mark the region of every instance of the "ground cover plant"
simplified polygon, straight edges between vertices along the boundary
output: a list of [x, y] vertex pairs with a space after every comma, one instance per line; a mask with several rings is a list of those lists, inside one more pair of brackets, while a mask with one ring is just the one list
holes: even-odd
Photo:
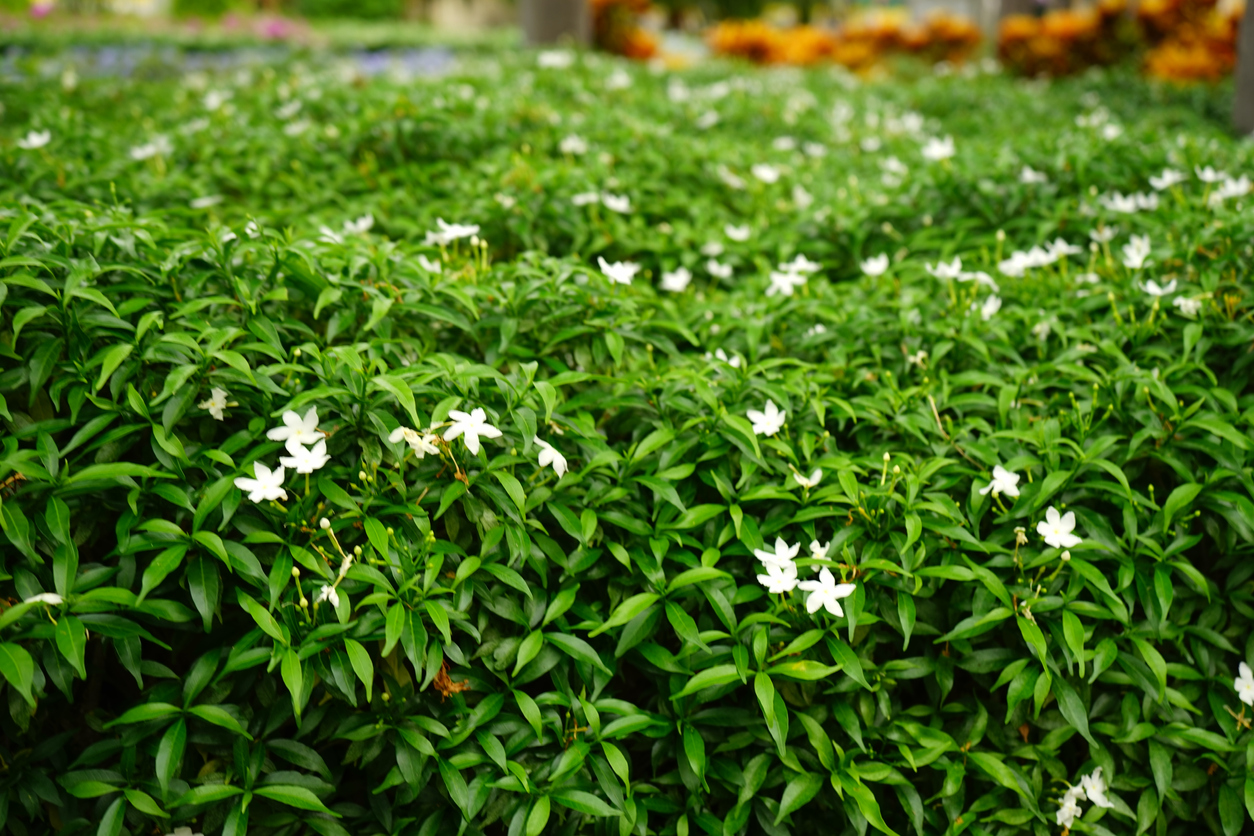
[[0, 690], [0, 823], [11, 834], [855, 833], [1242, 833], [1254, 804], [1251, 449], [1250, 152], [1203, 114], [1222, 110], [1221, 93], [1166, 91], [1120, 75], [1031, 84], [981, 72], [866, 85], [837, 72], [755, 71], [720, 64], [672, 75], [564, 52], [471, 60], [447, 78], [373, 77], [325, 58], [150, 81], [78, 75], [70, 58], [46, 59], [5, 84], [0, 163]]

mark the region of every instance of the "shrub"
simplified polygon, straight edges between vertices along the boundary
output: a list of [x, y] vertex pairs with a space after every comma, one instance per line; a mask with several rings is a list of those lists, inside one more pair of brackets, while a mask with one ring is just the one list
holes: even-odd
[[[1028, 89], [995, 77], [835, 90], [828, 74], [648, 76], [586, 58], [566, 72], [509, 60], [420, 86], [279, 67], [148, 85], [112, 80], [31, 82], [0, 164], [8, 224], [0, 238], [0, 523], [0, 666], [9, 712], [0, 717], [0, 817], [10, 832], [275, 834], [596, 833], [1049, 833], [1068, 820], [1076, 833], [1241, 833], [1254, 788], [1246, 762], [1254, 681], [1237, 673], [1252, 657], [1249, 214], [1235, 178], [1170, 183], [1161, 167], [1238, 166], [1250, 153], [1179, 110], [1148, 109], [1121, 134], [1093, 98], [1129, 82]], [[574, 143], [572, 113], [592, 88], [607, 96], [616, 118], [582, 123]]]

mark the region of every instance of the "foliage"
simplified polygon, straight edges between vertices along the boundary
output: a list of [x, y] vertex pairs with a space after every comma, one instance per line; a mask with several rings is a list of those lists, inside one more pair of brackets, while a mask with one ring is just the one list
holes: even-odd
[[[444, 80], [363, 79], [328, 61], [147, 82], [41, 75], [5, 83], [0, 252], [0, 607], [0, 818], [9, 832], [274, 834], [595, 833], [1051, 833], [1068, 786], [1102, 768], [1112, 807], [1092, 787], [1072, 830], [1087, 833], [1241, 833], [1254, 795], [1250, 710], [1233, 690], [1239, 663], [1254, 660], [1250, 207], [1236, 180], [1197, 181], [1195, 165], [1248, 171], [1250, 152], [1183, 108], [1141, 106], [1158, 94], [1122, 76], [1030, 85], [987, 76], [865, 86], [832, 71], [655, 75], [589, 56], [549, 55], [472, 61]], [[247, 481], [294, 452], [271, 431], [317, 422], [330, 462], [307, 476], [288, 472], [280, 502]], [[807, 583], [822, 566], [852, 594], [810, 613], [817, 592], [768, 593], [756, 580], [779, 537]], [[1053, 509], [1075, 514], [1077, 545], [1049, 547], [1037, 532]], [[1190, 175], [1148, 196], [1164, 165]], [[467, 438], [471, 410], [500, 432]], [[1119, 237], [1088, 248], [1088, 233], [1118, 225]], [[763, 411], [768, 400], [786, 413], [774, 434]]]

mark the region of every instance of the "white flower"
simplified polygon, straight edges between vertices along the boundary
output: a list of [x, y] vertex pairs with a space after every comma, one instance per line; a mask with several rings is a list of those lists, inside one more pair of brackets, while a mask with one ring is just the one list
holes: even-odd
[[812, 274], [820, 269], [820, 265], [807, 259], [804, 254], [799, 254], [791, 261], [782, 263], [780, 266], [781, 271], [803, 274]]
[[689, 284], [692, 278], [692, 273], [685, 267], [681, 266], [673, 271], [663, 271], [661, 279], [661, 289], [673, 292], [683, 292]]
[[559, 149], [562, 154], [577, 156], [585, 154], [589, 149], [587, 142], [578, 135], [572, 134], [562, 139], [559, 145]]
[[1065, 515], [1060, 515], [1056, 508], [1050, 506], [1046, 512], [1046, 520], [1039, 522], [1036, 530], [1050, 547], [1069, 549], [1078, 545], [1082, 542], [1082, 538], [1078, 537], [1071, 533], [1075, 527], [1075, 514], [1069, 510]]
[[27, 132], [25, 137], [17, 141], [17, 146], [22, 149], [27, 150], [34, 150], [45, 147], [51, 142], [51, 131], [32, 131]]
[[778, 409], [771, 399], [767, 399], [763, 411], [753, 410], [748, 410], [746, 414], [752, 423], [752, 428], [755, 435], [762, 435], [773, 436], [782, 428], [785, 422], [787, 413]]
[[1150, 185], [1157, 191], [1164, 191], [1171, 188], [1187, 179], [1184, 173], [1168, 168], [1157, 176], [1151, 176], [1149, 179]]
[[307, 448], [294, 439], [289, 438], [285, 446], [290, 455], [279, 459], [280, 463], [283, 467], [295, 469], [298, 474], [309, 474], [319, 469], [329, 462], [330, 458], [326, 453], [326, 441], [323, 437], [311, 448]]
[[180, 826], [171, 833], [164, 835], [167, 836], [203, 836], [203, 834], [193, 831], [192, 828], [185, 826]]
[[1150, 237], [1144, 235], [1140, 236], [1132, 235], [1129, 243], [1123, 245], [1123, 264], [1130, 269], [1139, 269], [1143, 267], [1151, 251]]
[[1075, 820], [1082, 815], [1082, 810], [1079, 805], [1077, 796], [1069, 791], [1064, 796], [1060, 803], [1060, 807], [1056, 815], [1056, 824], [1066, 829], [1072, 828]]
[[1230, 198], [1241, 197], [1247, 194], [1251, 188], [1251, 182], [1248, 176], [1243, 175], [1238, 179], [1226, 178], [1210, 195], [1208, 199], [1209, 205], [1216, 206]]
[[392, 443], [397, 443], [403, 439], [420, 460], [427, 455], [438, 455], [439, 450], [435, 443], [438, 437], [433, 434], [424, 434], [407, 427], [402, 426], [391, 432], [387, 440]]
[[1120, 137], [1124, 131], [1119, 125], [1112, 123], [1102, 126], [1101, 134], [1104, 139], [1108, 141], [1112, 141]]
[[778, 294], [786, 296], [792, 296], [796, 288], [805, 284], [806, 280], [805, 276], [790, 272], [770, 271], [769, 278], [770, 284], [766, 290], [766, 296], [772, 296]]
[[1254, 674], [1249, 666], [1244, 662], [1239, 663], [1239, 675], [1234, 681], [1234, 686], [1240, 700], [1247, 705], [1254, 706]]
[[438, 275], [442, 272], [442, 264], [437, 260], [433, 261], [420, 253], [417, 258], [418, 265], [426, 272]]
[[953, 140], [951, 136], [947, 136], [943, 138], [930, 138], [921, 151], [923, 157], [930, 161], [940, 161], [951, 158], [955, 155], [956, 151]]
[[926, 269], [935, 277], [939, 279], [958, 279], [962, 271], [962, 263], [960, 258], [955, 257], [951, 263], [939, 262], [934, 266], [928, 262]]
[[153, 157], [169, 155], [173, 149], [169, 139], [163, 135], [157, 135], [150, 142], [134, 147], [130, 151], [130, 155], [133, 160], [139, 161], [146, 160]]
[[824, 157], [827, 153], [827, 147], [819, 143], [811, 142], [806, 142], [803, 146], [803, 150], [805, 154], [811, 157], [818, 158]]
[[348, 220], [343, 223], [344, 234], [363, 235], [369, 231], [374, 226], [374, 219], [372, 213], [369, 213], [354, 220]]
[[259, 238], [262, 233], [261, 229], [255, 220], [249, 220], [244, 229], [246, 235], [251, 239]]
[[994, 292], [999, 292], [999, 286], [989, 274], [983, 271], [963, 271], [958, 274], [957, 279], [960, 282], [975, 281], [979, 284], [989, 287]]
[[571, 199], [572, 204], [578, 207], [599, 203], [601, 197], [597, 191], [580, 193], [573, 195]]
[[[713, 356], [719, 360], [728, 364], [734, 368], [739, 368], [742, 362], [741, 357], [734, 354], [730, 356], [721, 348], [715, 350]], [[707, 360], [709, 356], [707, 353]]]
[[814, 198], [801, 184], [794, 184], [792, 191], [792, 199], [797, 208], [803, 211], [809, 208], [814, 203]]
[[829, 569], [824, 568], [819, 572], [819, 581], [802, 581], [797, 584], [798, 588], [810, 592], [806, 602], [807, 611], [812, 614], [821, 608], [825, 608], [833, 616], [843, 616], [843, 610], [838, 600], [853, 594], [857, 586], [853, 584], [837, 584]]
[[906, 360], [907, 364], [924, 368], [925, 366], [928, 355], [928, 351], [920, 349], [913, 354], [906, 354]]
[[506, 210], [511, 209], [516, 205], [517, 201], [514, 197], [508, 194], [498, 192], [494, 196], [494, 200]]
[[448, 224], [441, 218], [437, 218], [438, 231], [427, 231], [423, 244], [430, 246], [445, 246], [457, 240], [477, 235], [480, 230], [480, 226], [476, 224]]
[[1200, 312], [1203, 302], [1199, 299], [1182, 296], [1178, 296], [1173, 301], [1173, 305], [1177, 307], [1182, 315], [1188, 317], [1194, 317]]
[[886, 272], [889, 266], [889, 258], [887, 254], [879, 254], [861, 262], [860, 267], [864, 274], [870, 277], [877, 277]]
[[630, 285], [637, 272], [641, 269], [639, 265], [631, 262], [608, 262], [602, 257], [598, 257], [598, 264], [601, 271], [612, 283]]
[[1077, 245], [1068, 244], [1063, 238], [1057, 238], [1054, 242], [1046, 245], [1046, 250], [1049, 256], [1054, 260], [1065, 258], [1066, 256], [1079, 254], [1083, 252], [1083, 248]]
[[798, 555], [800, 548], [800, 543], [791, 546], [781, 537], [777, 537], [774, 546], [774, 551], [759, 549], [754, 550], [755, 557], [766, 565], [791, 565], [794, 558]]
[[716, 278], [721, 279], [730, 279], [733, 273], [733, 269], [730, 264], [723, 264], [712, 258], [706, 262], [706, 268], [709, 273]]
[[538, 462], [541, 468], [551, 465], [559, 480], [567, 471], [567, 461], [565, 457], [548, 443], [536, 437], [533, 442], [541, 448], [538, 458]]
[[797, 568], [791, 561], [783, 564], [777, 563], [765, 563], [766, 574], [757, 574], [757, 579], [771, 594], [791, 592], [798, 585], [797, 576]]
[[292, 439], [301, 444], [312, 444], [322, 438], [323, 434], [317, 429], [318, 421], [317, 407], [311, 407], [303, 418], [293, 410], [285, 411], [282, 416], [283, 426], [273, 428], [267, 432], [267, 438], [276, 441], [286, 441]]
[[324, 225], [319, 227], [319, 240], [327, 243], [338, 244], [343, 244], [343, 236]]
[[764, 183], [768, 184], [772, 184], [776, 182], [780, 179], [781, 173], [776, 167], [766, 164], [756, 164], [751, 167], [751, 172], [755, 178]]
[[575, 56], [573, 52], [566, 50], [546, 50], [540, 52], [537, 58], [537, 65], [542, 68], [549, 69], [562, 69], [569, 68], [575, 62]]
[[282, 486], [285, 474], [284, 467], [280, 466], [272, 471], [258, 461], [253, 463], [255, 479], [244, 477], [237, 477], [234, 481], [235, 486], [247, 492], [250, 500], [256, 503], [271, 500], [286, 499], [286, 493]]
[[1104, 244], [1109, 242], [1115, 238], [1119, 232], [1119, 228], [1114, 226], [1105, 227], [1104, 226], [1090, 231], [1089, 236], [1093, 241], [1099, 244]]
[[795, 150], [797, 146], [796, 140], [790, 136], [781, 136], [772, 141], [772, 146], [776, 151], [786, 152]]
[[1118, 192], [1107, 195], [1103, 195], [1099, 197], [1099, 202], [1109, 211], [1127, 214], [1136, 213], [1139, 209], [1139, 205], [1135, 195], [1125, 196]]
[[1048, 320], [1043, 320], [1032, 327], [1032, 334], [1039, 340], [1043, 341], [1047, 339], [1052, 327]]
[[981, 316], [984, 321], [989, 321], [1000, 309], [1002, 305], [1001, 299], [995, 295], [990, 295], [981, 306], [980, 311]]
[[209, 90], [205, 95], [203, 101], [203, 105], [206, 110], [213, 112], [221, 108], [229, 99], [231, 95], [230, 91], [214, 90]]
[[1081, 777], [1080, 786], [1088, 800], [1097, 806], [1110, 809], [1115, 805], [1106, 798], [1107, 785], [1102, 776], [1102, 767], [1098, 766], [1091, 774]]
[[869, 136], [862, 139], [859, 144], [861, 149], [868, 154], [873, 154], [879, 151], [882, 146], [882, 140], [874, 136]]
[[[809, 546], [811, 558], [818, 560], [826, 560], [831, 547], [831, 542], [825, 543], [821, 543], [817, 540], [813, 540]], [[816, 566], [812, 567], [815, 572], [819, 571], [823, 567]]]
[[61, 606], [64, 602], [62, 596], [56, 593], [47, 592], [37, 594], [28, 598], [24, 599], [23, 603], [40, 603], [52, 606]]
[[219, 387], [212, 388], [208, 399], [198, 404], [198, 408], [208, 410], [211, 416], [215, 419], [220, 421], [224, 420], [224, 410], [230, 405], [228, 402], [228, 393], [223, 389]]
[[1146, 280], [1142, 288], [1146, 293], [1152, 296], [1159, 297], [1169, 294], [1175, 291], [1178, 282], [1174, 279], [1161, 286], [1156, 281], [1152, 280]]
[[315, 604], [320, 603], [324, 601], [328, 601], [332, 607], [338, 608], [339, 604], [339, 598], [335, 587], [325, 584], [321, 588], [315, 600]]
[[719, 166], [717, 170], [717, 174], [720, 179], [725, 185], [734, 190], [743, 190], [745, 187], [745, 181], [725, 166]]
[[605, 85], [606, 90], [619, 90], [629, 88], [632, 84], [632, 78], [623, 68], [616, 68], [606, 80]]
[[722, 255], [724, 251], [724, 247], [722, 243], [717, 241], [710, 241], [703, 245], [700, 249], [701, 254], [707, 257], [714, 258]]
[[724, 228], [725, 235], [732, 240], [738, 242], [743, 242], [748, 241], [752, 233], [751, 227], [747, 225], [736, 226], [728, 223]]
[[453, 425], [446, 430], [443, 436], [445, 441], [450, 441], [462, 434], [466, 446], [472, 455], [478, 455], [480, 448], [480, 436], [491, 438], [498, 438], [503, 434], [499, 429], [487, 423], [485, 410], [481, 408], [475, 408], [469, 413], [457, 410], [450, 410], [449, 417], [453, 419]]
[[1157, 209], [1159, 205], [1159, 198], [1157, 194], [1146, 194], [1138, 193], [1132, 196], [1136, 203], [1138, 210], [1152, 211]]
[[625, 214], [631, 212], [631, 204], [630, 197], [625, 195], [618, 196], [608, 193], [601, 195], [601, 202], [610, 210], [621, 214]]
[[820, 483], [823, 475], [822, 469], [816, 468], [808, 478], [801, 473], [793, 470], [793, 477], [797, 483], [807, 489], [812, 489]]
[[1021, 171], [1019, 177], [1019, 181], [1024, 184], [1043, 184], [1048, 182], [1048, 178], [1045, 173], [1036, 171], [1028, 166], [1024, 166]]
[[1018, 474], [1005, 470], [1001, 465], [994, 466], [992, 481], [985, 487], [978, 492], [982, 495], [987, 495], [991, 492], [995, 496], [1003, 494], [1013, 497], [1019, 497], [1019, 490], [1017, 486], [1021, 478]]
[[715, 110], [709, 110], [699, 116], [695, 122], [696, 127], [700, 130], [707, 130], [717, 125], [720, 120], [720, 114]]
[[909, 170], [907, 166], [894, 156], [890, 156], [880, 161], [880, 167], [886, 173], [900, 177], [907, 175]]
[[1217, 171], [1211, 167], [1195, 167], [1195, 173], [1198, 179], [1205, 183], [1210, 184], [1219, 182], [1228, 177], [1227, 173], [1222, 171]]
[[[189, 207], [195, 209], [204, 209], [220, 204], [225, 198], [221, 195], [208, 195], [195, 198], [189, 202]], [[231, 236], [228, 240], [234, 240], [234, 233], [226, 233]]]

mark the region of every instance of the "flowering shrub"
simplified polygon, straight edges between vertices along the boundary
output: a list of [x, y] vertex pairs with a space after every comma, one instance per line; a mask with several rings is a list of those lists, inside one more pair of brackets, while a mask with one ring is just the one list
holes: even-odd
[[140, 82], [85, 78], [70, 86], [53, 70], [5, 84], [6, 126], [0, 141], [0, 682], [0, 820], [10, 833], [120, 834], [753, 833], [1242, 833], [1254, 798], [1251, 449], [1250, 152], [1185, 110], [1135, 105], [1147, 93], [1127, 78], [1028, 86], [998, 78], [928, 78], [900, 87], [832, 83], [831, 72], [651, 74], [591, 56], [555, 51], [468, 63], [446, 80], [364, 80], [327, 61]]

